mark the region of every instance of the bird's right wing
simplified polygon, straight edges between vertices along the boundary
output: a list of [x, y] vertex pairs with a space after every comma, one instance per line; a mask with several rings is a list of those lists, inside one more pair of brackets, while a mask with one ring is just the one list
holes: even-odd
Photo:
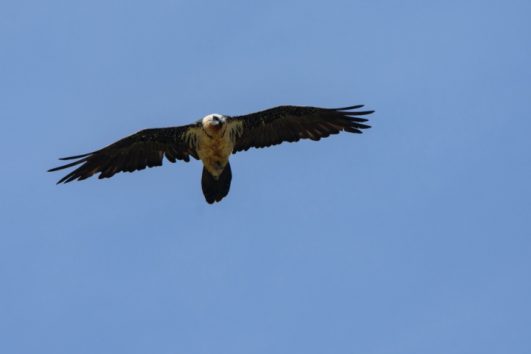
[[83, 180], [99, 172], [98, 178], [108, 178], [119, 172], [129, 172], [162, 165], [164, 156], [170, 161], [182, 160], [188, 162], [191, 156], [197, 159], [197, 154], [194, 147], [195, 139], [195, 133], [200, 127], [196, 124], [177, 127], [146, 129], [126, 137], [102, 149], [86, 154], [62, 158], [60, 160], [77, 160], [67, 164], [50, 169], [49, 173], [78, 165], [81, 165], [58, 181], [58, 183], [66, 183], [76, 180]]

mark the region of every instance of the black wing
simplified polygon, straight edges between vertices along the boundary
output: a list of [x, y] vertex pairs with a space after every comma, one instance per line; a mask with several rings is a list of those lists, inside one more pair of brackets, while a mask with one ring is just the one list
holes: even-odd
[[62, 178], [57, 183], [66, 183], [76, 180], [83, 180], [99, 172], [98, 178], [108, 178], [119, 172], [131, 172], [149, 167], [161, 166], [164, 155], [170, 161], [182, 160], [188, 162], [190, 156], [197, 158], [195, 150], [187, 141], [185, 135], [189, 129], [196, 129], [195, 124], [185, 126], [142, 130], [99, 150], [86, 154], [62, 158], [61, 160], [77, 160], [68, 164], [51, 169], [47, 172], [60, 170], [81, 164], [82, 165]]
[[236, 128], [234, 152], [247, 150], [252, 147], [259, 148], [267, 147], [285, 142], [294, 142], [304, 139], [318, 140], [343, 131], [360, 134], [362, 129], [370, 128], [370, 126], [362, 123], [368, 119], [357, 117], [370, 114], [375, 111], [358, 111], [363, 105], [354, 106], [332, 109], [314, 107], [292, 106], [281, 106], [242, 116], [228, 118], [234, 124], [241, 124], [240, 129]]

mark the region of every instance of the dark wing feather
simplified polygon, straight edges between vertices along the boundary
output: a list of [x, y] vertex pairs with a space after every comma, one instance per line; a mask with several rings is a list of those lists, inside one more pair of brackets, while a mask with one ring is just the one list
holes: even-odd
[[234, 124], [241, 123], [241, 129], [236, 129], [234, 152], [247, 150], [252, 147], [259, 148], [267, 147], [285, 142], [294, 142], [304, 139], [318, 140], [343, 131], [354, 133], [361, 133], [363, 129], [371, 128], [369, 125], [363, 124], [367, 119], [358, 117], [373, 113], [375, 111], [358, 111], [363, 105], [331, 109], [314, 107], [292, 106], [281, 106], [242, 116], [232, 117], [228, 119]]
[[164, 156], [170, 161], [182, 160], [188, 162], [191, 156], [197, 158], [196, 150], [186, 140], [184, 136], [188, 129], [194, 129], [196, 125], [188, 125], [179, 127], [148, 129], [140, 131], [99, 150], [86, 154], [62, 158], [60, 160], [77, 160], [70, 163], [48, 170], [51, 172], [60, 170], [78, 165], [82, 165], [58, 181], [58, 183], [66, 183], [76, 180], [83, 180], [99, 172], [98, 178], [108, 178], [119, 172], [129, 172], [162, 165]]

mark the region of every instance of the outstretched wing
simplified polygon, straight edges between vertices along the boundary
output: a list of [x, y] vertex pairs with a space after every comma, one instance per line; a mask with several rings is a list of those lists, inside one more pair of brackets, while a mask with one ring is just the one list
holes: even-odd
[[60, 160], [77, 160], [70, 163], [48, 170], [52, 172], [79, 165], [81, 165], [61, 179], [57, 183], [66, 183], [76, 180], [83, 180], [99, 172], [98, 178], [108, 178], [119, 172], [129, 172], [162, 165], [164, 156], [170, 161], [182, 160], [188, 162], [191, 156], [197, 159], [197, 155], [195, 149], [190, 142], [190, 134], [194, 134], [194, 129], [200, 129], [195, 125], [186, 125], [188, 126], [151, 129], [146, 129], [133, 134], [99, 150], [86, 154], [62, 158]]
[[252, 147], [259, 148], [267, 147], [285, 142], [294, 142], [304, 139], [318, 140], [343, 131], [354, 133], [361, 133], [363, 129], [371, 127], [363, 123], [368, 119], [357, 117], [370, 114], [375, 111], [358, 111], [363, 105], [346, 107], [331, 109], [314, 107], [292, 106], [281, 106], [242, 116], [230, 117], [229, 121], [233, 126], [233, 138], [235, 143], [234, 152], [247, 150]]

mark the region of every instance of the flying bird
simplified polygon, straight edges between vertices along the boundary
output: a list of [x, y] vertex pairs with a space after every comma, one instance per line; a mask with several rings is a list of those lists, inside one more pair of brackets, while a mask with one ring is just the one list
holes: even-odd
[[281, 106], [241, 116], [230, 116], [219, 114], [210, 114], [192, 124], [174, 127], [146, 129], [126, 137], [98, 150], [84, 154], [62, 158], [59, 160], [76, 160], [64, 165], [50, 169], [51, 172], [77, 166], [77, 168], [60, 179], [57, 183], [66, 183], [77, 180], [83, 180], [97, 174], [99, 179], [111, 177], [119, 172], [129, 172], [162, 165], [164, 157], [171, 162], [178, 160], [189, 162], [191, 157], [201, 160], [203, 164], [201, 184], [206, 201], [210, 204], [221, 201], [229, 192], [232, 176], [229, 160], [230, 155], [251, 148], [262, 148], [287, 142], [294, 142], [304, 139], [318, 140], [343, 131], [351, 133], [362, 133], [362, 130], [371, 127], [363, 123], [368, 120], [360, 117], [371, 114], [373, 110], [359, 110], [363, 104], [333, 109], [302, 106]]

